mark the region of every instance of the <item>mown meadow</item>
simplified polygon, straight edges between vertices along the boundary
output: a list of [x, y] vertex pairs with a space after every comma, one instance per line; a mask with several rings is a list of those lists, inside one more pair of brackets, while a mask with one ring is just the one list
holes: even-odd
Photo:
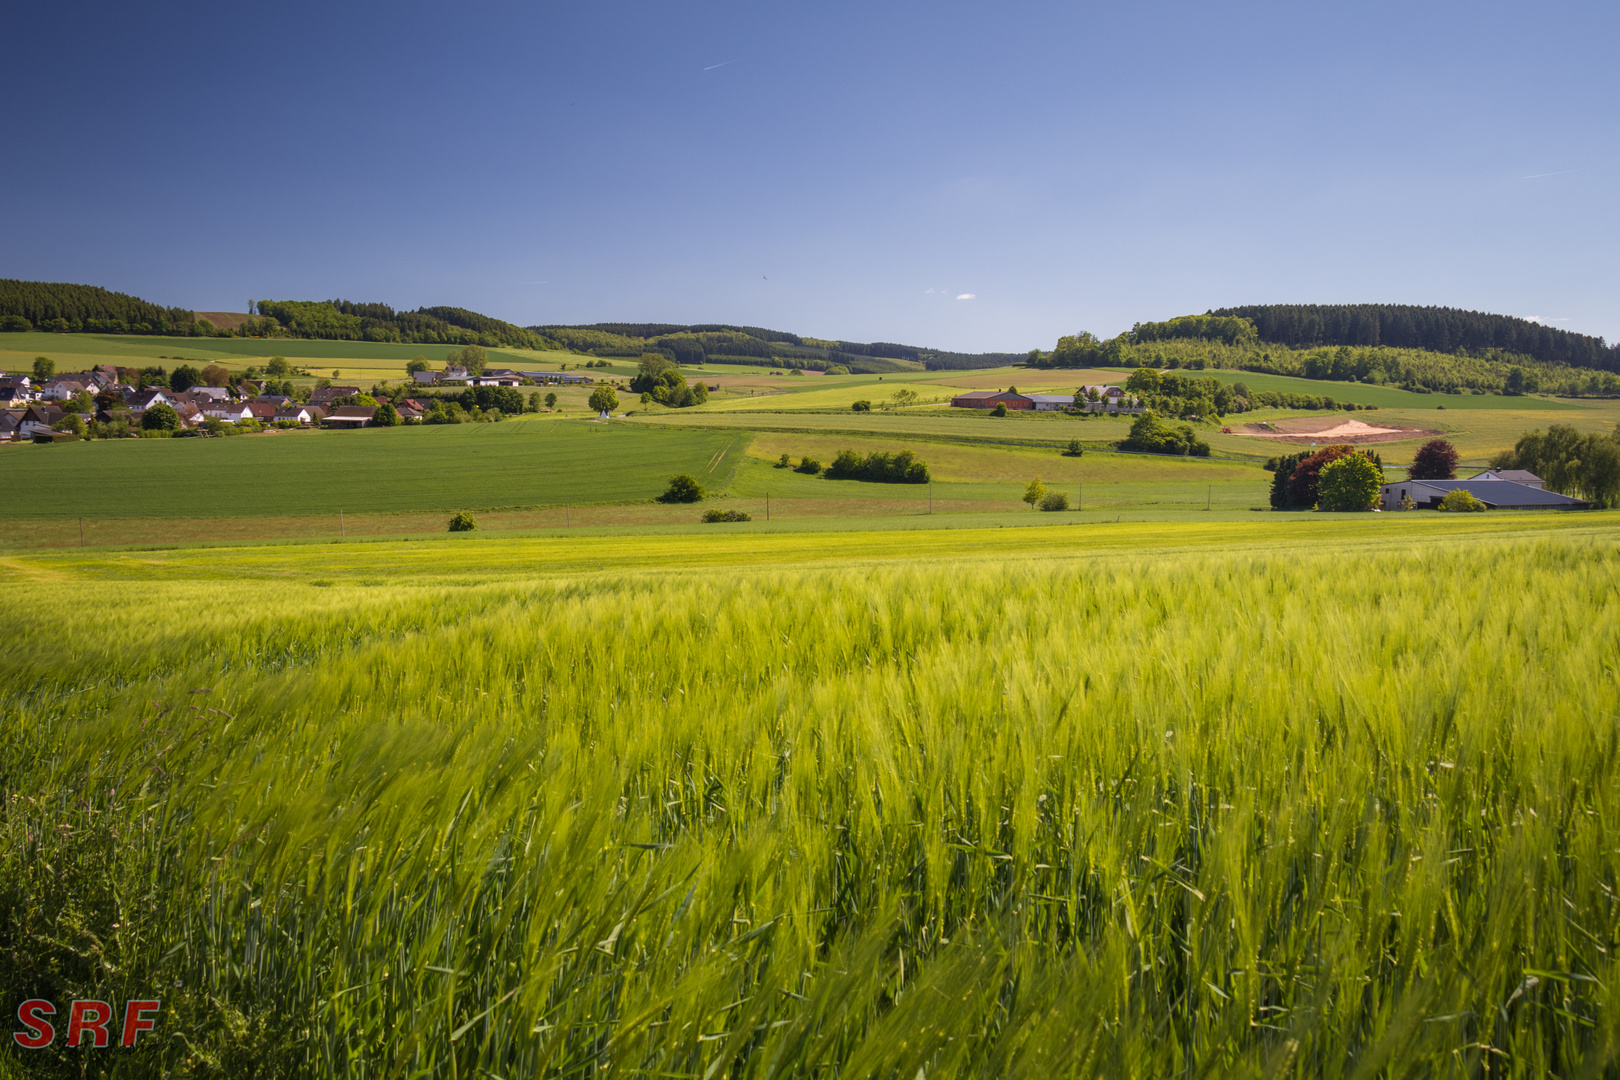
[[454, 541], [8, 556], [0, 674], [0, 980], [7, 1000], [161, 997], [159, 1028], [134, 1051], [0, 1050], [0, 1074], [32, 1076], [727, 1077], [1599, 1076], [1616, 1063], [1620, 852], [1615, 848], [1620, 572], [1612, 515], [1458, 520], [1411, 516], [1250, 527], [1153, 525], [866, 536], [671, 538], [669, 554], [629, 537], [552, 560], [562, 541], [467, 539], [458, 577]]

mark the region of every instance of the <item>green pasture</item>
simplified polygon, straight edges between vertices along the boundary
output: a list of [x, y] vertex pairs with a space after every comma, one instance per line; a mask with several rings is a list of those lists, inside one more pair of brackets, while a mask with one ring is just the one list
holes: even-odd
[[[1620, 550], [1606, 515], [1272, 515], [1252, 522], [1110, 523], [1054, 528], [516, 539], [475, 534], [433, 540], [17, 554], [0, 560], [10, 602], [0, 614], [0, 985], [8, 1001], [162, 998], [158, 1028], [135, 1049], [99, 1051], [109, 1075], [309, 1077], [1113, 1077], [1606, 1076], [1620, 1063], [1617, 744]], [[49, 1051], [0, 1047], [0, 1075], [80, 1076], [88, 1059], [59, 1039]]]
[[686, 471], [713, 485], [723, 484], [748, 443], [747, 434], [664, 429], [539, 416], [497, 423], [334, 431], [295, 431], [217, 439], [119, 440], [4, 448], [6, 475], [22, 489], [38, 494], [0, 502], [0, 521], [33, 518], [202, 518], [347, 512], [374, 513], [621, 502], [650, 499], [662, 491], [669, 475]]

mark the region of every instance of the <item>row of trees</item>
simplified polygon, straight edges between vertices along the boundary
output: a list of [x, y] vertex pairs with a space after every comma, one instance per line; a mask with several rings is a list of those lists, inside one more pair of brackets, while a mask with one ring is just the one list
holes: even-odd
[[1311, 451], [1305, 451], [1273, 459], [1266, 464], [1274, 473], [1270, 494], [1270, 504], [1273, 510], [1298, 510], [1363, 511], [1371, 509], [1377, 504], [1384, 479], [1381, 461], [1375, 453], [1344, 444], [1338, 444]]
[[1351, 304], [1347, 305], [1252, 305], [1211, 310], [1209, 316], [1247, 319], [1255, 326], [1260, 340], [1292, 346], [1328, 345], [1381, 346], [1423, 349], [1443, 353], [1479, 353], [1492, 349], [1574, 367], [1620, 371], [1620, 347], [1610, 346], [1602, 338], [1561, 330], [1521, 318], [1446, 307], [1387, 304]]
[[1602, 507], [1612, 508], [1620, 505], [1620, 425], [1610, 434], [1582, 433], [1568, 425], [1554, 424], [1544, 433], [1538, 429], [1521, 437], [1513, 449], [1496, 456], [1491, 463], [1494, 468], [1525, 469], [1541, 477], [1549, 490], [1584, 499]]
[[830, 479], [846, 479], [888, 483], [905, 483], [918, 484], [927, 483], [930, 478], [928, 467], [909, 450], [892, 453], [877, 451], [865, 456], [849, 448], [840, 451], [826, 468], [825, 475]]
[[1173, 427], [1165, 423], [1151, 411], [1142, 414], [1133, 422], [1128, 437], [1117, 444], [1120, 449], [1151, 453], [1207, 457], [1210, 453], [1210, 445], [1198, 437], [1190, 426], [1185, 424]]
[[688, 384], [676, 365], [661, 354], [650, 353], [643, 356], [636, 375], [632, 377], [629, 386], [632, 392], [641, 394], [644, 403], [656, 402], [671, 408], [682, 408], [704, 403], [708, 400], [708, 388], [701, 380], [693, 386]]

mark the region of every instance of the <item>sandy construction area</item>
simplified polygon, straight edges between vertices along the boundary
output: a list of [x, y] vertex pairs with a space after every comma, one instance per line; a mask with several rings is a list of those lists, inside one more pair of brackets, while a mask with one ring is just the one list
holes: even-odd
[[1357, 419], [1341, 420], [1336, 419], [1309, 419], [1284, 421], [1274, 424], [1249, 424], [1231, 433], [1249, 437], [1271, 439], [1296, 443], [1312, 443], [1326, 441], [1356, 444], [1394, 441], [1437, 434], [1431, 431], [1372, 425]]

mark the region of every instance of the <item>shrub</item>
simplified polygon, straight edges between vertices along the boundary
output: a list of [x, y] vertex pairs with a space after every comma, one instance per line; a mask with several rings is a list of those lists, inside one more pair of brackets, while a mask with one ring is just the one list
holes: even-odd
[[670, 478], [666, 491], [658, 497], [658, 501], [666, 503], [690, 503], [700, 501], [704, 498], [704, 489], [695, 478], [688, 474], [678, 474]]
[[837, 375], [845, 375], [849, 374], [849, 370], [847, 366], [840, 364], [833, 364], [825, 368], [823, 374], [828, 376]]
[[812, 475], [819, 474], [822, 470], [822, 466], [818, 459], [807, 456], [801, 458], [800, 464], [795, 471], [803, 474]]
[[1486, 505], [1465, 489], [1457, 488], [1447, 493], [1441, 500], [1438, 508], [1443, 511], [1466, 512], [1478, 512], [1486, 510]]
[[165, 403], [159, 403], [151, 406], [142, 412], [140, 423], [143, 430], [152, 431], [165, 431], [172, 432], [180, 427], [180, 419], [175, 409]]
[[389, 427], [398, 425], [400, 421], [399, 414], [391, 402], [383, 401], [377, 408], [373, 418], [373, 424], [377, 426]]
[[705, 512], [702, 519], [705, 523], [730, 522], [742, 522], [751, 521], [751, 515], [744, 511], [738, 510], [722, 510], [712, 509]]
[[780, 469], [792, 468], [792, 462], [789, 454], [785, 452], [780, 455], [778, 462], [773, 467]]
[[1049, 512], [1060, 511], [1067, 511], [1069, 507], [1069, 500], [1066, 492], [1054, 491], [1048, 491], [1040, 501], [1039, 506], [1040, 510]]
[[466, 511], [461, 511], [456, 514], [448, 521], [448, 532], [462, 532], [473, 531], [477, 528], [475, 520], [472, 514]]
[[1360, 453], [1351, 453], [1330, 462], [1321, 469], [1318, 481], [1319, 509], [1335, 512], [1370, 511], [1378, 501], [1383, 480], [1382, 471], [1368, 458]]
[[1068, 456], [1078, 458], [1083, 456], [1084, 451], [1078, 439], [1071, 439], [1066, 449], [1062, 452], [1064, 456]]
[[1005, 402], [997, 403], [995, 408], [991, 411], [990, 415], [998, 417], [1005, 417], [1008, 411]]
[[871, 402], [868, 400], [858, 400], [853, 402], [851, 407], [854, 412], [871, 412]]

